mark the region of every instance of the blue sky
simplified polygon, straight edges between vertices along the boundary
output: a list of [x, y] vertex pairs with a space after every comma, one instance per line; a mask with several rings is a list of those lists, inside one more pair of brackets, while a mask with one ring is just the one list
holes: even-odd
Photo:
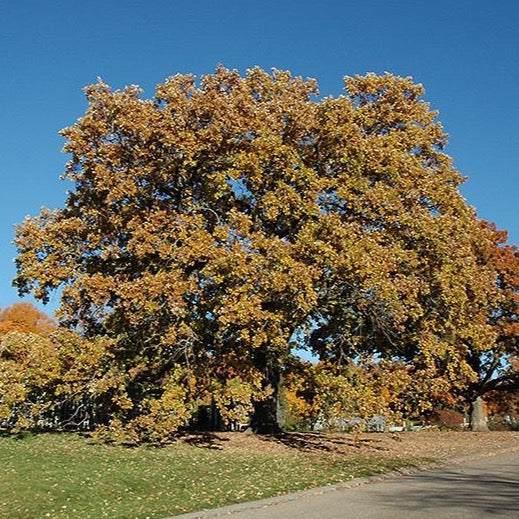
[[60, 151], [64, 141], [56, 133], [82, 115], [86, 106], [81, 88], [100, 77], [116, 88], [139, 83], [151, 97], [155, 85], [176, 72], [201, 74], [211, 72], [218, 63], [243, 71], [255, 65], [291, 70], [295, 74], [318, 79], [322, 95], [340, 95], [343, 76], [388, 71], [401, 75], [410, 75], [426, 86], [426, 96], [450, 135], [449, 152], [458, 168], [469, 180], [461, 189], [470, 204], [476, 206], [480, 217], [488, 219], [509, 230], [511, 243], [519, 244], [517, 165], [519, 161], [519, 104], [517, 96], [519, 81], [519, 2], [504, 0], [499, 2], [467, 1], [331, 1], [207, 1], [185, 2], [149, 0], [145, 1], [7, 0], [0, 4], [0, 62], [2, 73], [0, 93], [0, 308], [18, 299], [11, 285], [14, 269], [13, 226], [29, 214], [37, 214], [41, 206], [60, 207], [64, 199], [68, 184], [58, 180], [67, 159]]

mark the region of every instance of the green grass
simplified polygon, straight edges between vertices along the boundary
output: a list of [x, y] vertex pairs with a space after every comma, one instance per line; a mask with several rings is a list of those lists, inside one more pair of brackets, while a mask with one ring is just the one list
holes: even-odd
[[253, 452], [249, 454], [229, 452], [180, 444], [161, 448], [140, 447], [134, 448], [95, 444], [85, 438], [71, 434], [38, 434], [17, 438], [8, 436], [0, 437], [0, 518], [12, 519], [67, 518], [97, 519], [107, 517], [113, 519], [148, 518], [153, 519], [233, 503], [252, 500], [383, 472], [415, 463], [419, 460], [362, 458], [342, 459], [325, 454], [316, 456], [295, 451], [285, 455]]

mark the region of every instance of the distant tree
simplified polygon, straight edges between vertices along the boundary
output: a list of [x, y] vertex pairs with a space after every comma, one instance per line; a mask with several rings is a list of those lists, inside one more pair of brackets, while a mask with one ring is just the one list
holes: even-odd
[[519, 354], [519, 248], [506, 244], [507, 235], [506, 231], [498, 231], [494, 224], [482, 223], [492, 234], [493, 240], [487, 252], [488, 264], [494, 267], [496, 275], [494, 289], [487, 307], [482, 311], [495, 333], [495, 340], [487, 345], [483, 352], [477, 349], [469, 349], [468, 362], [477, 376], [464, 392], [465, 397], [471, 402], [471, 426], [473, 430], [488, 430], [484, 414], [483, 397], [492, 391], [494, 400], [498, 400], [499, 393], [503, 399], [510, 400], [509, 395], [519, 391], [519, 372], [516, 361]]
[[[507, 415], [519, 422], [519, 388], [515, 387], [507, 391], [491, 391], [485, 394], [485, 402], [489, 410], [489, 414], [497, 415], [502, 417]], [[508, 367], [508, 375], [515, 378], [519, 377], [519, 359], [517, 357], [510, 359]]]
[[8, 307], [0, 310], [0, 339], [7, 333], [14, 331], [26, 333], [30, 333], [46, 335], [52, 332], [57, 326], [54, 320], [34, 305], [27, 302], [17, 302]]
[[405, 396], [412, 386], [410, 368], [403, 363], [387, 361], [375, 362], [371, 359], [366, 359], [361, 363], [349, 362], [341, 366], [327, 364], [320, 362], [315, 364], [302, 363], [288, 373], [284, 380], [284, 398], [286, 402], [288, 422], [293, 427], [314, 427], [319, 421], [322, 428], [351, 428], [358, 431], [368, 429], [371, 421], [375, 416], [382, 417], [387, 424], [400, 422], [405, 411]]
[[[117, 388], [111, 394], [113, 425], [143, 435], [163, 429], [164, 417], [186, 417], [193, 402], [212, 392], [223, 411], [254, 408], [252, 426], [259, 432], [279, 431], [277, 402], [282, 370], [294, 345], [305, 345], [327, 363], [339, 367], [365, 355], [397, 358], [416, 367], [417, 378], [432, 380], [429, 387], [464, 387], [477, 376], [467, 359], [467, 351], [483, 352], [494, 341], [495, 329], [480, 313], [496, 274], [478, 251], [492, 241], [457, 189], [463, 179], [443, 150], [447, 139], [435, 114], [421, 98], [425, 90], [408, 78], [370, 75], [345, 79], [346, 95], [316, 100], [317, 83], [292, 77], [288, 72], [252, 69], [244, 76], [221, 67], [198, 83], [192, 75], [176, 75], [157, 87], [154, 99], [144, 101], [137, 86], [114, 92], [103, 81], [86, 89], [89, 106], [84, 116], [63, 132], [71, 158], [65, 176], [75, 184], [63, 208], [28, 219], [17, 229], [17, 287], [45, 301], [53, 290], [61, 288], [61, 323], [78, 329], [87, 337], [103, 336], [111, 340], [111, 373], [119, 373]], [[430, 397], [424, 384], [421, 403]], [[171, 419], [170, 430], [183, 421]]]
[[103, 419], [101, 401], [110, 391], [110, 378], [97, 375], [106, 359], [106, 341], [87, 341], [71, 331], [55, 328], [51, 333], [38, 334], [33, 332], [10, 331], [0, 338], [0, 424], [14, 430], [41, 428], [80, 427], [82, 421], [89, 420], [88, 427], [96, 420], [95, 413], [100, 413]]

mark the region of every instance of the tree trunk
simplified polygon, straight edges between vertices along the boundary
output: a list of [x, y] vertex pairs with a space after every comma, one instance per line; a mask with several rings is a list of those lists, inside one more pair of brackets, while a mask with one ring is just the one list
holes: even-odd
[[470, 427], [472, 431], [479, 432], [485, 432], [489, 431], [486, 415], [485, 416], [484, 402], [481, 396], [479, 396], [471, 402], [470, 423]]
[[278, 366], [268, 368], [267, 377], [268, 382], [272, 389], [272, 394], [265, 400], [254, 403], [254, 410], [251, 422], [251, 429], [258, 434], [277, 434], [282, 432], [281, 424], [283, 420], [282, 411], [280, 404], [280, 388], [282, 379], [280, 367]]

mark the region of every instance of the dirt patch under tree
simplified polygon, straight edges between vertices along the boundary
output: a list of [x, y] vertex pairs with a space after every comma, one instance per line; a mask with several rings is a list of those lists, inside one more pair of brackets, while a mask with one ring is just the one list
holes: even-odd
[[188, 436], [183, 441], [196, 446], [227, 451], [248, 453], [255, 452], [266, 452], [284, 454], [291, 452], [324, 453], [345, 457], [366, 456], [375, 456], [397, 458], [434, 458], [440, 460], [470, 457], [501, 452], [512, 449], [519, 449], [519, 432], [489, 432], [485, 433], [467, 432], [448, 432], [371, 433], [359, 435], [340, 433], [285, 433], [273, 436], [258, 436], [246, 433], [212, 433]]

